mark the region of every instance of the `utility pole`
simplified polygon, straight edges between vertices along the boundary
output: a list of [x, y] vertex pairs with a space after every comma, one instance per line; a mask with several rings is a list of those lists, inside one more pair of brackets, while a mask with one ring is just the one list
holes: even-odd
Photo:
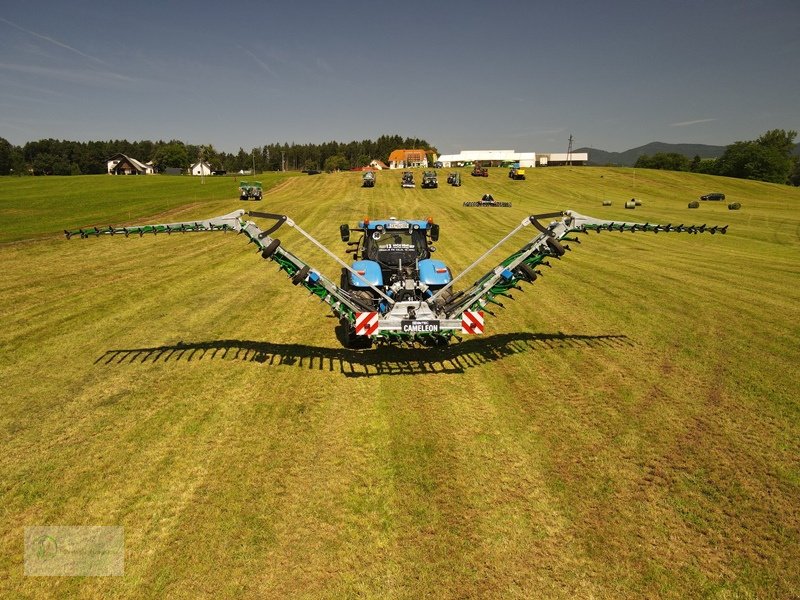
[[571, 167], [571, 157], [573, 145], [573, 135], [571, 134], [570, 133], [569, 140], [567, 156], [567, 165]]
[[284, 172], [285, 172], [285, 151], [281, 151], [281, 171]]

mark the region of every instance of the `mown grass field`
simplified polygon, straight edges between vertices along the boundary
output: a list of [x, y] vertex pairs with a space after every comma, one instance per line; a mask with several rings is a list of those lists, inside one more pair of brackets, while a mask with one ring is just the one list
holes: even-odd
[[[0, 182], [0, 305], [5, 322], [0, 332], [0, 433], [0, 596], [68, 598], [266, 598], [798, 597], [800, 584], [800, 189], [698, 175], [625, 169], [529, 168], [527, 181], [512, 182], [497, 168], [485, 179], [464, 175], [461, 189], [443, 185], [438, 190], [401, 190], [398, 172], [379, 174], [376, 188], [362, 190], [358, 173], [272, 179], [262, 203], [239, 203], [234, 180], [145, 177], [3, 178]], [[487, 332], [444, 349], [343, 350], [335, 335], [336, 321], [322, 304], [307, 298], [239, 236], [219, 233], [65, 241], [60, 230], [81, 226], [186, 220], [222, 214], [239, 207], [287, 214], [344, 258], [337, 225], [367, 216], [434, 217], [442, 226], [436, 254], [458, 272], [529, 214], [570, 208], [593, 216], [644, 222], [730, 224], [728, 235], [593, 233], [487, 322]], [[24, 577], [23, 528], [36, 525], [112, 525], [125, 527], [125, 565], [123, 577]], [[336, 280], [336, 264], [292, 231], [281, 229], [282, 244]], [[735, 213], [716, 201], [688, 211], [687, 202], [715, 190], [744, 206]], [[514, 203], [511, 209], [463, 208], [486, 192]], [[634, 212], [621, 208], [633, 196], [643, 202]], [[505, 250], [514, 251], [528, 238], [518, 237]]]

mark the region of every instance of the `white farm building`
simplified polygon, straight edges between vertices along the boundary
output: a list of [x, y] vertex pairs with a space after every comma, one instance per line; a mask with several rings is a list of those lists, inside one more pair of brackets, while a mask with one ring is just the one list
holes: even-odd
[[463, 150], [458, 154], [444, 154], [438, 157], [438, 162], [442, 163], [442, 168], [447, 168], [461, 164], [478, 162], [495, 164], [506, 163], [514, 163], [519, 162], [520, 167], [535, 167], [536, 157], [535, 152], [517, 152], [514, 150]]
[[200, 161], [193, 164], [189, 167], [189, 173], [194, 176], [207, 176], [212, 174], [212, 169], [210, 164], [204, 161]]
[[469, 163], [476, 163], [496, 165], [511, 163], [518, 163], [521, 168], [532, 168], [536, 166], [553, 166], [570, 164], [576, 166], [584, 165], [588, 160], [588, 153], [543, 153], [538, 155], [534, 152], [517, 152], [513, 150], [463, 150], [457, 154], [443, 154], [438, 159], [444, 169]]

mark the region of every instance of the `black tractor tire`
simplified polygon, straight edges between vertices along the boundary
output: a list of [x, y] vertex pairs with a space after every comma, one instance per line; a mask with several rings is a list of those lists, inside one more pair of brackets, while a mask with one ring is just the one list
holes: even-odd
[[271, 257], [275, 252], [280, 245], [280, 239], [274, 239], [261, 251], [262, 258], [267, 259]]
[[298, 270], [292, 278], [292, 284], [296, 286], [304, 281], [308, 275], [310, 269], [308, 265], [304, 265], [301, 269]]
[[537, 275], [534, 269], [526, 264], [522, 263], [515, 268], [515, 273], [518, 278], [529, 283], [533, 283], [537, 279]]
[[546, 242], [548, 246], [552, 252], [555, 256], [560, 257], [565, 254], [565, 249], [559, 240], [558, 240], [553, 237], [547, 237]]

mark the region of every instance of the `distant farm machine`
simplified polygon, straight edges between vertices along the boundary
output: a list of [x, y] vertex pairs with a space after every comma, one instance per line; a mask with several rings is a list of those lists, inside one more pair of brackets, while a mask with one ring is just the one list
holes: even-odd
[[461, 186], [461, 177], [459, 172], [453, 172], [448, 175], [447, 179], [447, 183], [455, 187]]
[[376, 180], [376, 176], [374, 171], [368, 171], [363, 174], [362, 179], [362, 187], [368, 187], [370, 188], [375, 186]]
[[438, 188], [438, 179], [436, 171], [425, 171], [422, 178], [421, 187], [424, 189], [431, 189]]
[[482, 177], [488, 177], [488, 169], [484, 167], [477, 163], [473, 167], [472, 173], [471, 171], [471, 176]]
[[[95, 227], [64, 231], [67, 238], [107, 235], [120, 236], [201, 232], [237, 232], [256, 247], [262, 257], [277, 264], [295, 286], [301, 286], [327, 304], [342, 326], [342, 343], [348, 348], [361, 349], [377, 344], [444, 346], [461, 335], [484, 333], [484, 314], [494, 315], [493, 307], [503, 307], [501, 299], [513, 299], [511, 292], [535, 281], [542, 275], [541, 266], [552, 267], [550, 259], [559, 259], [571, 248], [566, 242], [580, 242], [578, 235], [596, 231], [631, 232], [726, 233], [727, 226], [645, 224], [602, 220], [567, 211], [533, 215], [524, 218], [516, 227], [459, 274], [454, 277], [446, 264], [431, 257], [440, 227], [431, 220], [365, 219], [352, 228], [346, 224], [340, 226], [341, 239], [349, 245], [355, 261], [346, 263], [285, 215], [239, 210], [206, 220], [151, 225]], [[341, 272], [338, 285], [285, 248], [273, 234], [283, 225], [290, 226], [340, 264]], [[465, 289], [456, 292], [453, 285], [514, 235], [531, 226], [534, 234], [520, 249], [511, 254]], [[269, 227], [263, 229], [244, 216], [273, 221]], [[359, 236], [356, 241], [349, 241], [355, 231]]]
[[251, 200], [261, 201], [263, 196], [262, 183], [259, 181], [254, 181], [250, 182], [244, 181], [240, 181], [239, 188], [239, 194], [240, 200]]
[[496, 201], [492, 195], [487, 193], [483, 195], [480, 201], [465, 201], [462, 206], [469, 207], [503, 207], [508, 208], [512, 207], [512, 203], [503, 201]]
[[509, 169], [508, 177], [513, 180], [525, 180], [526, 178], [525, 169], [518, 167], [513, 167]]
[[405, 171], [402, 175], [401, 183], [401, 187], [406, 188], [415, 188], [415, 184], [413, 174], [411, 171]]

